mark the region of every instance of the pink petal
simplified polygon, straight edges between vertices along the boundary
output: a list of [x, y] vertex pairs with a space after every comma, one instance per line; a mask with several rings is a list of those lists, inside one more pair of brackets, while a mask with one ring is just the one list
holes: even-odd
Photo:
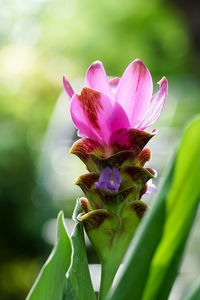
[[117, 87], [119, 83], [120, 79], [119, 77], [116, 77], [112, 79], [109, 81], [109, 84], [112, 90], [113, 98], [116, 92]]
[[115, 102], [114, 105], [113, 111], [111, 112], [110, 117], [109, 123], [110, 129], [110, 136], [115, 132], [123, 128], [130, 128], [131, 126], [127, 115], [121, 105], [117, 102]]
[[[84, 90], [88, 91], [85, 89], [87, 88], [83, 89], [81, 94], [80, 96], [76, 94], [72, 97], [70, 109], [71, 116], [74, 123], [78, 130], [78, 135], [82, 137], [88, 137], [94, 140], [99, 142], [101, 140], [99, 136], [94, 129], [90, 124], [92, 122], [90, 119], [88, 115], [89, 115], [91, 109], [89, 105], [88, 106], [88, 111], [86, 108], [86, 104], [83, 102], [87, 103], [86, 102], [84, 95]], [[94, 100], [93, 106], [95, 107], [96, 100], [95, 102]]]
[[71, 106], [70, 108], [72, 119], [75, 125], [79, 130], [79, 136], [88, 137], [100, 143], [104, 142], [108, 144], [111, 134], [116, 130], [125, 126], [130, 126], [128, 119], [123, 109], [119, 103], [113, 104], [112, 100], [108, 96], [104, 94], [88, 88], [83, 88], [80, 96], [76, 94], [72, 97]]
[[71, 99], [74, 93], [73, 89], [70, 84], [65, 75], [63, 77], [63, 83], [65, 90], [67, 93], [70, 99]]
[[153, 87], [150, 73], [146, 67], [141, 61], [137, 59], [130, 64], [125, 71], [118, 85], [116, 92], [116, 98], [122, 106], [127, 114], [129, 118], [132, 127], [134, 127], [143, 120], [149, 106], [152, 95], [152, 91]]
[[149, 108], [143, 120], [140, 124], [138, 124], [137, 128], [144, 130], [146, 128], [156, 122], [160, 115], [164, 106], [167, 95], [168, 89], [168, 83], [166, 78], [164, 76], [158, 83], [160, 86], [160, 88], [158, 92], [152, 97]]
[[120, 79], [119, 77], [116, 77], [114, 78], [109, 81], [109, 86], [110, 84], [111, 88], [116, 88], [118, 86]]
[[103, 93], [111, 97], [113, 97], [112, 90], [110, 86], [109, 87], [109, 82], [103, 65], [100, 61], [96, 61], [91, 65], [87, 71], [86, 76], [86, 86], [93, 89]]

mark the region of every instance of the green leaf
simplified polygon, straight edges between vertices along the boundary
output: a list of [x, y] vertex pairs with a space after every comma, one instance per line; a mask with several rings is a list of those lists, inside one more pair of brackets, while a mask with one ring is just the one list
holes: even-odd
[[72, 251], [71, 242], [68, 236], [65, 226], [64, 216], [62, 210], [58, 216], [58, 237], [57, 242], [50, 255], [40, 272], [33, 286], [26, 299], [27, 300], [62, 300], [63, 298], [64, 288], [66, 280], [66, 273], [70, 265], [71, 261], [71, 255]]
[[176, 275], [185, 245], [195, 214], [200, 192], [199, 178], [200, 162], [200, 157], [199, 153], [200, 147], [200, 141], [199, 137], [200, 127], [200, 119], [198, 118], [188, 127], [183, 137], [176, 161], [172, 165], [167, 177], [155, 200], [155, 204], [152, 209], [145, 217], [130, 245], [125, 260], [125, 266], [121, 275], [121, 279], [114, 289], [110, 299], [115, 300], [131, 299], [134, 294], [134, 300], [160, 300], [162, 294], [162, 300], [166, 300]]
[[200, 279], [199, 277], [188, 291], [185, 296], [184, 296], [182, 300], [199, 300], [200, 298]]
[[[180, 244], [183, 250], [189, 234], [192, 225], [199, 200], [200, 188], [199, 181], [200, 159], [199, 151], [200, 149], [200, 141], [199, 137], [200, 127], [200, 119], [196, 119], [193, 123], [189, 125], [183, 137], [182, 142], [177, 157], [174, 173], [174, 178], [172, 187], [166, 200], [166, 205], [167, 209], [165, 227], [161, 243], [160, 243], [157, 251], [153, 259], [149, 276], [143, 299], [146, 300], [151, 300], [160, 299], [160, 295], [166, 287], [168, 280], [170, 282], [172, 274], [167, 273], [169, 266], [172, 265], [173, 277], [175, 279], [178, 269], [178, 264], [173, 265], [173, 261], [176, 259], [181, 259], [180, 250]], [[168, 292], [161, 296], [163, 300], [167, 299], [170, 290], [168, 287]]]
[[189, 232], [194, 220], [196, 213], [196, 209], [198, 208], [195, 208], [193, 214], [193, 218], [191, 215], [191, 221], [189, 227], [188, 225], [188, 230], [185, 235], [185, 236], [182, 241], [179, 245], [171, 260], [169, 264], [166, 268], [166, 278], [160, 286], [160, 293], [162, 293], [162, 299], [168, 299], [168, 297], [172, 287], [177, 275], [178, 275], [178, 271], [181, 263], [185, 248], [188, 237]]
[[82, 225], [78, 223], [75, 228], [71, 238], [73, 245], [73, 260], [71, 266], [67, 275], [67, 280], [65, 289], [64, 300], [97, 300], [93, 289], [89, 271], [86, 250], [84, 240], [83, 230]]

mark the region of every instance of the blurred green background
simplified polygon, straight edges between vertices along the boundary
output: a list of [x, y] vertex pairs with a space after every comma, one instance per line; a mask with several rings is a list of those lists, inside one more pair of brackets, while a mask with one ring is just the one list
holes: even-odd
[[[110, 76], [120, 76], [127, 65], [136, 58], [140, 58], [150, 69], [156, 89], [156, 82], [164, 75], [169, 79], [169, 95], [164, 113], [156, 127], [161, 131], [152, 143], [153, 157], [150, 165], [158, 169], [160, 178], [184, 126], [191, 116], [200, 111], [200, 27], [199, 4], [193, 1], [130, 0], [109, 1], [75, 0], [0, 0], [0, 150], [0, 230], [1, 234], [0, 263], [0, 298], [6, 300], [24, 299], [33, 283], [51, 248], [51, 230], [58, 212], [62, 207], [66, 217], [70, 218], [76, 197], [81, 191], [72, 185], [75, 178], [80, 172], [84, 172], [83, 166], [73, 157], [67, 154], [72, 141], [77, 137], [71, 123], [67, 104], [68, 100], [62, 88], [62, 75], [66, 73], [74, 88], [80, 89], [87, 68], [95, 60], [101, 60]], [[195, 263], [194, 257], [200, 258], [200, 248], [196, 243], [193, 248], [192, 259], [189, 265], [200, 269], [200, 265]], [[179, 287], [180, 295], [184, 290]]]

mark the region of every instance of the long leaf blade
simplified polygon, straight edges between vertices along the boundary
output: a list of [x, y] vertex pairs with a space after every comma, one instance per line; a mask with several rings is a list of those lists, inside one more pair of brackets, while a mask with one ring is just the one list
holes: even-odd
[[65, 275], [70, 265], [71, 261], [71, 255], [72, 251], [71, 242], [66, 231], [64, 217], [63, 212], [60, 212], [58, 216], [58, 237], [57, 242], [50, 255], [40, 272], [35, 282], [26, 299], [27, 300], [62, 300], [63, 298], [64, 288], [66, 279]]
[[73, 246], [73, 259], [69, 271], [67, 275], [67, 280], [65, 289], [64, 300], [97, 300], [93, 289], [89, 271], [86, 251], [83, 232], [82, 224], [77, 223], [71, 238]]
[[[199, 201], [200, 188], [199, 181], [200, 159], [199, 151], [200, 149], [200, 141], [199, 137], [200, 127], [200, 119], [196, 119], [193, 123], [189, 125], [183, 137], [181, 145], [178, 154], [175, 167], [173, 185], [166, 200], [167, 213], [164, 233], [158, 249], [154, 257], [152, 262], [150, 274], [143, 298], [145, 300], [153, 300], [160, 299], [161, 292], [163, 300], [167, 299], [169, 293], [173, 283], [171, 278], [173, 277], [174, 281], [178, 271], [179, 264], [173, 264], [174, 259], [180, 262], [187, 239], [192, 225]], [[182, 253], [180, 256], [180, 246], [182, 249]], [[169, 271], [169, 267], [171, 264], [170, 273]], [[166, 288], [168, 285], [168, 291]]]

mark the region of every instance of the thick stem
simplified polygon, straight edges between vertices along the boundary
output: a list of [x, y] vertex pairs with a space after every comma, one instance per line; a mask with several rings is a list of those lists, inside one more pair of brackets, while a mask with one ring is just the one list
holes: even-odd
[[101, 281], [99, 295], [99, 300], [105, 300], [108, 293], [111, 287], [116, 273], [118, 268], [118, 265], [113, 264], [112, 258], [109, 262], [102, 263], [101, 272]]

